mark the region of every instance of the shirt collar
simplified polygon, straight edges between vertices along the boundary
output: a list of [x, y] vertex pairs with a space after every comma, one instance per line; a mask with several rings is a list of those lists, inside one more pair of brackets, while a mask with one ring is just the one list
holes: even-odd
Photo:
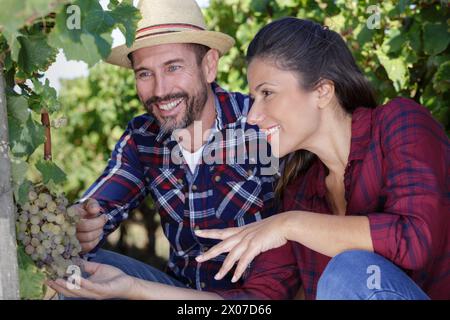
[[367, 152], [372, 135], [372, 118], [374, 109], [360, 107], [355, 110], [352, 115], [352, 134], [350, 152], [348, 161], [356, 160], [360, 160], [364, 158]]
[[[232, 108], [232, 98], [229, 93], [222, 89], [217, 83], [213, 82], [211, 85], [214, 94], [216, 113], [216, 125], [217, 130], [221, 130], [228, 124], [234, 122], [238, 119], [241, 114], [236, 112], [240, 108]], [[156, 139], [157, 142], [165, 144], [171, 141], [175, 141], [170, 133], [162, 131], [158, 128]]]

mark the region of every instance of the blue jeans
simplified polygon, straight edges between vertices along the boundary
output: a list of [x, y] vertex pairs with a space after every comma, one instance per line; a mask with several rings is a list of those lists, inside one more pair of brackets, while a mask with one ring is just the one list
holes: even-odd
[[90, 258], [89, 261], [110, 265], [115, 267], [121, 270], [128, 275], [141, 279], [149, 281], [156, 282], [173, 286], [186, 288], [186, 285], [165, 273], [149, 265], [134, 259], [130, 257], [106, 250], [99, 249], [94, 257]]
[[[172, 286], [186, 288], [187, 286], [181, 282], [165, 273], [151, 266], [127, 256], [123, 255], [107, 250], [99, 249], [95, 255], [88, 261], [110, 265], [115, 267], [121, 270], [128, 275], [141, 279], [149, 281], [156, 282]], [[65, 297], [61, 294], [59, 294], [59, 300], [86, 300], [82, 298], [71, 298]], [[88, 278], [89, 274], [83, 272], [83, 277]]]
[[399, 268], [390, 261], [379, 255], [368, 251], [356, 250], [351, 250], [342, 253], [334, 257], [329, 263], [325, 269], [319, 280], [317, 288], [317, 300], [428, 300], [429, 298], [415, 282], [410, 278]]

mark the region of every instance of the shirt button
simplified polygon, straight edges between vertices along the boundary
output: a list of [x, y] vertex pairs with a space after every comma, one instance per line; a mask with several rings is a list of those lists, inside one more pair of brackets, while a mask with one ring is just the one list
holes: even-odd
[[205, 282], [201, 282], [200, 286], [202, 287], [200, 288], [205, 288], [206, 286]]
[[214, 179], [216, 182], [220, 182], [221, 178], [221, 176], [220, 175], [216, 175]]
[[192, 191], [196, 191], [197, 190], [197, 186], [196, 185], [192, 185]]
[[181, 179], [179, 179], [176, 181], [180, 184], [183, 184], [183, 179], [179, 178]]
[[194, 230], [197, 230], [195, 231], [200, 230], [200, 228], [197, 224], [194, 228]]
[[253, 176], [253, 169], [252, 171], [251, 169], [247, 171], [248, 176]]

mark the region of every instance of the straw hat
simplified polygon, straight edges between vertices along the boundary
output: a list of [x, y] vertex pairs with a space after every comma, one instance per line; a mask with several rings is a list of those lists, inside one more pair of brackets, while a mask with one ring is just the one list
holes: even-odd
[[195, 0], [141, 0], [138, 5], [142, 18], [139, 22], [135, 41], [130, 48], [124, 45], [113, 48], [111, 54], [105, 61], [109, 63], [127, 68], [132, 68], [130, 60], [128, 58], [128, 54], [138, 49], [162, 44], [185, 43], [192, 43], [201, 44], [214, 49], [218, 50], [220, 55], [225, 54], [234, 44], [234, 39], [227, 35], [219, 32], [207, 31], [203, 15], [200, 8]]

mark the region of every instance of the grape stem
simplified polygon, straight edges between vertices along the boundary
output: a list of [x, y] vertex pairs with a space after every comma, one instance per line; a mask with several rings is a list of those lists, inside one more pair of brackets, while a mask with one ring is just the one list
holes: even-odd
[[48, 161], [52, 160], [51, 139], [51, 129], [49, 115], [47, 111], [48, 110], [43, 109], [41, 113], [41, 120], [42, 124], [45, 128], [45, 133], [44, 154], [44, 159]]

